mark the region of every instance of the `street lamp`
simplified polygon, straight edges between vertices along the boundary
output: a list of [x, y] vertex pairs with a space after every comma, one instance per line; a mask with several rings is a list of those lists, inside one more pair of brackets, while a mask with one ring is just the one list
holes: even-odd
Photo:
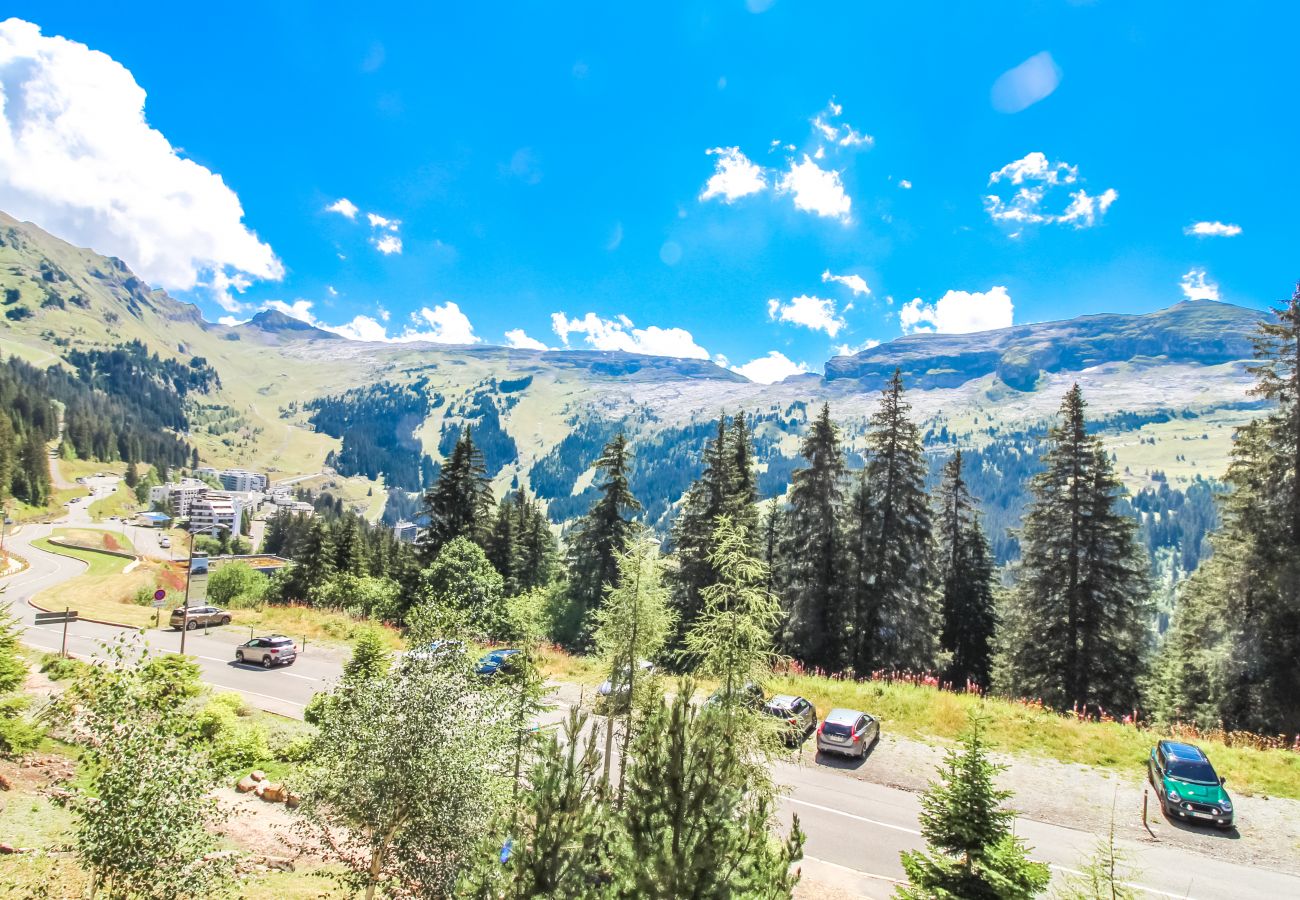
[[181, 629], [180, 654], [184, 655], [189, 622], [188, 615], [190, 596], [190, 587], [193, 570], [194, 548], [195, 536], [200, 533], [206, 533], [225, 527], [214, 522], [211, 526], [189, 531], [189, 542], [186, 577], [186, 584], [183, 608], [183, 617]]

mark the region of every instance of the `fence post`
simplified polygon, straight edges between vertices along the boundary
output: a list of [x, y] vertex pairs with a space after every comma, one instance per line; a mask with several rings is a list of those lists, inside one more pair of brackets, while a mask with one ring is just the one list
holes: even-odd
[[65, 616], [63, 622], [62, 644], [61, 647], [60, 656], [66, 658], [67, 654], [66, 645], [67, 647], [68, 619], [68, 614], [70, 611], [70, 607], [65, 607]]

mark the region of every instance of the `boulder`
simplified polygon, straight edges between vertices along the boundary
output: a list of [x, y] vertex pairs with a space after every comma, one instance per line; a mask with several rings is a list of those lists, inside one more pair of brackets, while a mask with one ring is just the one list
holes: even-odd
[[283, 802], [287, 799], [288, 791], [282, 783], [264, 782], [258, 786], [258, 795], [263, 800], [267, 802]]
[[249, 777], [256, 782], [260, 782], [265, 781], [267, 777], [265, 772], [261, 770], [255, 770], [250, 773]]
[[236, 790], [241, 793], [247, 793], [254, 790], [259, 784], [249, 776], [245, 776], [236, 784]]
[[285, 799], [286, 807], [290, 809], [294, 809], [298, 808], [301, 802], [301, 796], [291, 791], [289, 791]]

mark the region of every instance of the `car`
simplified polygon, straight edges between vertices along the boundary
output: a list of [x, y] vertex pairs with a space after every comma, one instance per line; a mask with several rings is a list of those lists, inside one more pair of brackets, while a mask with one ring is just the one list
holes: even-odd
[[[747, 707], [757, 711], [763, 708], [766, 698], [763, 689], [758, 685], [752, 682], [746, 682], [734, 692], [736, 701], [739, 705]], [[719, 687], [706, 701], [706, 705], [713, 705], [722, 704], [724, 697], [724, 689]]]
[[869, 750], [880, 737], [879, 721], [874, 717], [859, 710], [836, 708], [829, 712], [817, 730], [816, 746], [819, 751], [839, 754], [853, 757], [864, 758]]
[[789, 746], [796, 746], [819, 724], [815, 708], [806, 698], [790, 695], [778, 695], [772, 698], [762, 707], [766, 714], [785, 720], [785, 740]]
[[498, 649], [490, 652], [481, 657], [475, 669], [476, 674], [490, 678], [499, 674], [512, 675], [518, 672], [522, 651], [518, 649]]
[[[630, 690], [628, 669], [624, 665], [618, 675], [618, 686], [616, 690], [613, 679], [606, 679], [597, 689], [596, 704], [598, 710], [606, 706], [621, 706], [626, 703]], [[653, 675], [656, 670], [655, 665], [651, 662], [643, 660], [638, 663], [637, 668], [638, 675], [646, 676]]]
[[1223, 786], [1225, 779], [1217, 774], [1205, 753], [1198, 746], [1178, 741], [1162, 740], [1151, 750], [1148, 761], [1148, 777], [1169, 819], [1203, 822], [1227, 829], [1234, 826], [1234, 811], [1231, 799]]
[[171, 627], [179, 630], [183, 627], [187, 630], [208, 626], [221, 626], [230, 624], [232, 618], [229, 612], [213, 606], [192, 606], [187, 608], [181, 607], [174, 609], [170, 616], [169, 623]]
[[263, 667], [269, 669], [277, 665], [290, 665], [296, 660], [297, 650], [292, 639], [283, 635], [274, 634], [252, 639], [237, 646], [235, 656], [237, 662], [248, 664], [260, 663]]
[[159, 540], [159, 544], [160, 548], [165, 549], [169, 549], [171, 546], [171, 542], [169, 537], [164, 536]]

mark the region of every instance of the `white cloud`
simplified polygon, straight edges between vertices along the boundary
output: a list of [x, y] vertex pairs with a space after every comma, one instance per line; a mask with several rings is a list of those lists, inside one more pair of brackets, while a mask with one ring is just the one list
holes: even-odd
[[932, 332], [954, 334], [962, 334], [1010, 327], [1013, 321], [1013, 304], [1005, 286], [996, 286], [985, 292], [971, 292], [950, 290], [934, 304], [926, 304], [918, 297], [903, 305], [898, 312], [903, 333]]
[[[448, 344], [476, 344], [481, 340], [474, 334], [472, 324], [455, 302], [450, 301], [432, 308], [423, 307], [411, 316], [412, 324], [399, 333], [390, 334], [385, 324], [371, 316], [359, 315], [343, 325], [330, 325], [318, 319], [312, 311], [314, 304], [311, 300], [300, 299], [290, 303], [278, 300], [270, 300], [262, 304], [263, 308], [277, 310], [291, 317], [351, 340], [372, 342], [405, 343], [420, 341]], [[384, 323], [389, 317], [386, 311], [381, 309], [379, 314]]]
[[523, 329], [513, 329], [506, 332], [505, 335], [509, 347], [517, 349], [524, 349], [544, 351], [548, 349], [547, 345], [542, 342], [527, 335]]
[[879, 346], [881, 341], [873, 339], [869, 339], [856, 346], [852, 346], [848, 344], [840, 344], [835, 349], [836, 355], [845, 356], [849, 356]]
[[1210, 236], [1225, 237], [1233, 237], [1242, 233], [1242, 228], [1235, 224], [1228, 224], [1217, 221], [1201, 221], [1188, 226], [1184, 229], [1184, 234], [1202, 237]]
[[1045, 51], [1034, 55], [1017, 66], [1003, 73], [994, 83], [991, 90], [991, 103], [997, 111], [1005, 113], [1016, 113], [1050, 96], [1059, 84], [1062, 73], [1050, 54]]
[[813, 117], [812, 123], [814, 130], [821, 134], [828, 141], [835, 142], [839, 135], [838, 127], [828, 124], [820, 115]]
[[244, 324], [249, 320], [245, 319], [241, 319], [236, 316], [223, 316], [218, 318], [217, 322], [222, 325], [229, 326], [236, 326]]
[[355, 219], [359, 209], [356, 205], [346, 198], [341, 198], [326, 207], [326, 211], [338, 213], [351, 220]]
[[761, 192], [768, 186], [762, 168], [752, 162], [736, 147], [716, 147], [706, 151], [707, 154], [717, 156], [715, 173], [710, 177], [699, 197], [700, 202], [720, 196], [724, 202], [730, 203], [742, 197]]
[[615, 351], [681, 358], [708, 359], [709, 353], [697, 344], [690, 332], [680, 328], [661, 328], [653, 325], [644, 329], [636, 328], [628, 316], [620, 314], [616, 319], [602, 319], [591, 311], [581, 318], [570, 318], [561, 312], [552, 313], [552, 328], [564, 345], [568, 347], [570, 334], [582, 334], [587, 345], [595, 350]]
[[332, 297], [337, 297], [339, 293], [336, 288], [331, 285], [327, 285], [326, 289], [328, 294]]
[[1183, 275], [1180, 284], [1180, 288], [1188, 300], [1207, 300], [1220, 301], [1219, 285], [1215, 282], [1208, 280], [1205, 268], [1193, 268]]
[[831, 121], [842, 116], [843, 106], [831, 99], [825, 111], [817, 115], [811, 120], [814, 131], [826, 140], [841, 147], [851, 147], [871, 146], [875, 140], [871, 135], [859, 132], [846, 122], [842, 124]]
[[823, 331], [833, 339], [845, 325], [844, 320], [837, 314], [835, 301], [808, 295], [800, 295], [785, 303], [776, 298], [768, 299], [768, 317], [775, 321], [787, 322], [814, 330]]
[[372, 243], [383, 255], [401, 254], [403, 246], [400, 238], [391, 234], [386, 234], [376, 238], [372, 238]]
[[42, 35], [38, 26], [13, 17], [0, 23], [0, 194], [0, 207], [20, 219], [27, 219], [73, 243], [123, 258], [140, 277], [154, 285], [181, 290], [193, 288], [219, 272], [227, 278], [223, 292], [241, 275], [249, 279], [279, 280], [284, 269], [271, 248], [244, 224], [240, 199], [215, 172], [181, 156], [164, 135], [149, 126], [145, 117], [145, 93], [128, 70], [110, 57], [75, 41]]
[[791, 161], [789, 169], [775, 186], [779, 193], [792, 193], [795, 208], [814, 213], [819, 216], [837, 218], [848, 224], [852, 199], [845, 193], [839, 171], [823, 169], [805, 153], [802, 163]]
[[912, 189], [913, 185], [911, 181], [906, 179], [903, 179], [898, 182], [898, 185], [901, 189], [908, 190]]
[[760, 357], [740, 366], [728, 366], [731, 371], [739, 373], [751, 381], [762, 384], [770, 384], [781, 381], [788, 377], [808, 372], [809, 368], [806, 363], [795, 363], [777, 350], [771, 350], [766, 356]]
[[855, 274], [841, 275], [834, 275], [827, 269], [822, 274], [821, 279], [823, 283], [837, 282], [848, 287], [854, 295], [868, 295], [872, 292], [864, 279], [859, 275]]
[[397, 232], [401, 223], [400, 220], [390, 219], [372, 212], [367, 213], [367, 218], [372, 228], [386, 230], [393, 232]]
[[208, 288], [219, 305], [229, 312], [241, 312], [248, 308], [246, 304], [236, 298], [231, 292], [242, 293], [252, 285], [252, 279], [246, 275], [237, 272], [229, 275], [223, 270], [214, 270], [212, 274], [210, 281], [201, 285]]
[[1117, 198], [1119, 193], [1111, 187], [1097, 195], [1090, 195], [1082, 188], [1068, 192], [1072, 202], [1060, 213], [1045, 212], [1042, 208], [1047, 195], [1055, 188], [1078, 183], [1078, 167], [1064, 162], [1051, 163], [1044, 153], [1034, 151], [990, 174], [989, 186], [1005, 182], [1018, 188], [1008, 196], [990, 194], [985, 197], [985, 209], [994, 221], [1012, 224], [1018, 228], [1010, 237], [1020, 237], [1019, 226], [1026, 224], [1068, 224], [1079, 230], [1095, 225]]

